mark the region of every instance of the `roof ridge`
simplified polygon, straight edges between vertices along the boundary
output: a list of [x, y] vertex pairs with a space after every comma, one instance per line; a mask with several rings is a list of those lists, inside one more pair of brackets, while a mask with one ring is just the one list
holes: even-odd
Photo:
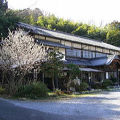
[[[88, 44], [101, 47], [114, 50], [119, 51], [120, 51], [120, 48], [116, 46], [112, 45], [102, 41], [97, 41], [99, 40], [92, 39], [85, 37], [72, 34], [60, 31], [51, 30], [49, 29], [43, 28], [39, 26], [27, 24], [28, 23], [18, 22], [18, 26], [22, 26], [32, 30], [34, 31], [35, 30], [40, 31], [41, 29], [42, 32], [46, 32], [47, 34], [47, 32], [51, 34], [54, 33], [52, 34], [58, 34], [57, 38], [59, 38], [73, 41], [78, 42], [85, 43], [83, 44]], [[51, 31], [52, 33], [50, 33]], [[55, 36], [56, 38], [56, 35]]]
[[[53, 30], [42, 27], [35, 25], [33, 25], [21, 22], [17, 22], [20, 23], [28, 25], [42, 29], [50, 31], [55, 32], [61, 33], [69, 35], [76, 37], [87, 39], [97, 42], [101, 43], [102, 42], [104, 41], [101, 41], [95, 39], [91, 39], [91, 38], [78, 35], [77, 35], [70, 33], [65, 32], [57, 30]], [[108, 43], [106, 43], [106, 44], [107, 44]], [[104, 42], [104, 43], [105, 43], [105, 42]]]

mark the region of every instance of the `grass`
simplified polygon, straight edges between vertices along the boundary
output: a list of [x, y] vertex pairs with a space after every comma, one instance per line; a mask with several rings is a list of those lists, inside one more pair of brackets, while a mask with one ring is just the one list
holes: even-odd
[[35, 99], [25, 98], [21, 98], [5, 95], [0, 95], [0, 97], [6, 98], [7, 99], [22, 100], [32, 100], [37, 101], [35, 100], [39, 101], [37, 100], [42, 101], [51, 101], [62, 100], [66, 100], [74, 98], [78, 98], [82, 97], [80, 98], [85, 97], [92, 97], [97, 96], [95, 95], [102, 93], [100, 92], [109, 91], [113, 91], [116, 89], [108, 89], [106, 90], [101, 90], [87, 91], [82, 91], [84, 92], [73, 94], [75, 93], [71, 94], [66, 94], [64, 93], [60, 95], [56, 95], [56, 93], [54, 92], [50, 92], [48, 93], [48, 97], [44, 97]]
[[64, 100], [73, 98], [84, 97], [89, 97], [97, 95], [95, 94], [97, 93], [85, 93], [81, 94], [83, 93], [79, 94], [81, 93], [77, 94], [65, 94], [57, 95], [53, 92], [49, 92], [48, 95], [49, 95], [48, 99], [51, 100]]
[[0, 97], [7, 99], [20, 100], [26, 101], [27, 100], [31, 100], [29, 101], [33, 100], [31, 101], [35, 100], [33, 101], [39, 101], [37, 100], [42, 101], [51, 101], [62, 100], [66, 100], [74, 98], [82, 97], [86, 97], [95, 96], [95, 93], [91, 93], [79, 94], [66, 94], [56, 95], [55, 92], [49, 92], [47, 97], [37, 98], [37, 99], [23, 98], [16, 97], [12, 96], [4, 95], [0, 95]]
[[[108, 91], [113, 91], [117, 89], [110, 88], [108, 89], [102, 89], [104, 90], [99, 89], [92, 91], [84, 91], [80, 93], [74, 94], [75, 93], [71, 94], [65, 94], [57, 95], [53, 92], [50, 92], [48, 93], [49, 97], [44, 100], [65, 100], [74, 98], [87, 97], [92, 97], [96, 96], [96, 95], [106, 91], [110, 92]], [[43, 97], [43, 99], [44, 99], [44, 98]]]

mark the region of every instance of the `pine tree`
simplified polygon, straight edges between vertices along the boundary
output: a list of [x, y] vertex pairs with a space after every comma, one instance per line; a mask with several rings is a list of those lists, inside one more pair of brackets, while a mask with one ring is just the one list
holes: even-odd
[[8, 8], [8, 2], [5, 0], [0, 0], [0, 11], [6, 11]]

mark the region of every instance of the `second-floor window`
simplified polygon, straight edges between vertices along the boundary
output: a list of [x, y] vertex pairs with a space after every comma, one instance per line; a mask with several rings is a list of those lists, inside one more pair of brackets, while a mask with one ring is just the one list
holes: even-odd
[[96, 52], [86, 50], [72, 49], [66, 49], [66, 56], [71, 57], [84, 58], [96, 58], [103, 57], [107, 56], [107, 54]]
[[83, 58], [95, 58], [95, 52], [84, 50], [83, 51]]
[[66, 49], [66, 54], [67, 56], [76, 57], [81, 57], [81, 50], [75, 49]]
[[100, 57], [104, 57], [108, 55], [107, 54], [101, 53], [96, 53], [96, 58]]

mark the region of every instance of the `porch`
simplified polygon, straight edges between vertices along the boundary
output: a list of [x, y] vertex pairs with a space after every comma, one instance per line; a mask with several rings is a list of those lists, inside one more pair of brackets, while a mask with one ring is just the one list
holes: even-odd
[[112, 55], [108, 55], [107, 57], [103, 57], [87, 60], [89, 59], [75, 60], [76, 59], [72, 60], [72, 59], [67, 60], [68, 63], [75, 64], [80, 66], [81, 75], [80, 76], [81, 80], [85, 80], [89, 81], [89, 83], [93, 82], [94, 81], [101, 82], [106, 79], [113, 79], [111, 78], [117, 79], [117, 83], [115, 84], [120, 84], [120, 56]]

